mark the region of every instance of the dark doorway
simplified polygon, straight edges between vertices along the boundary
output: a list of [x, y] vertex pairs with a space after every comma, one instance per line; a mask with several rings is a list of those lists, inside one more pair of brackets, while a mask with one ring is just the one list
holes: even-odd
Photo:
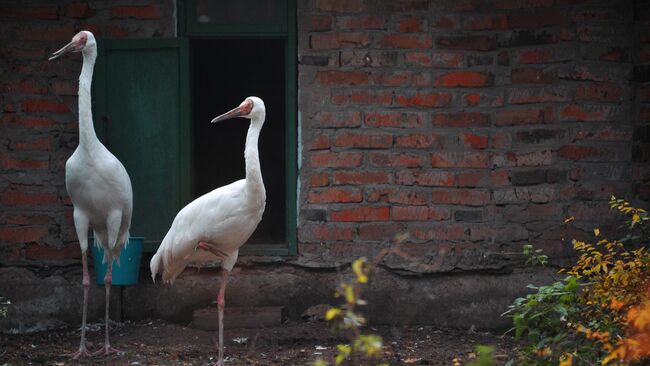
[[249, 120], [240, 118], [223, 122], [216, 125], [210, 123], [211, 119], [237, 106], [248, 96], [257, 96], [264, 100], [266, 108], [266, 118], [259, 142], [259, 151], [263, 177], [267, 194], [266, 208], [262, 221], [248, 243], [261, 244], [286, 243], [285, 220], [286, 216], [285, 107], [285, 78], [284, 41], [267, 39], [197, 39], [191, 41], [193, 104], [193, 197], [198, 197], [214, 189], [245, 177], [244, 147]]

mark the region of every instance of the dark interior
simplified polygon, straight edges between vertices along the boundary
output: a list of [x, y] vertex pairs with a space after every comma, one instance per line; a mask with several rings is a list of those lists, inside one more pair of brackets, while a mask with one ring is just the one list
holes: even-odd
[[263, 177], [267, 194], [266, 207], [263, 218], [256, 231], [249, 240], [249, 243], [285, 243], [285, 229], [286, 206], [285, 183], [285, 79], [284, 40], [198, 39], [191, 42], [193, 103], [193, 197], [198, 197], [214, 189], [245, 177], [244, 150], [246, 136], [249, 125], [249, 119], [239, 118], [215, 124], [210, 123], [211, 119], [237, 106], [248, 96], [257, 96], [264, 100], [266, 108], [266, 118], [259, 142], [259, 151]]

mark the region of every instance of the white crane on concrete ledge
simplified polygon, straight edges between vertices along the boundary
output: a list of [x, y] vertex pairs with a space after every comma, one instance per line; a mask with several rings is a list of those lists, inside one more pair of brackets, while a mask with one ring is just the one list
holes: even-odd
[[65, 174], [66, 187], [74, 207], [74, 222], [82, 253], [84, 299], [82, 315], [81, 340], [79, 350], [71, 355], [74, 359], [89, 356], [85, 340], [88, 293], [90, 282], [87, 265], [88, 233], [89, 228], [93, 228], [95, 242], [102, 246], [105, 254], [103, 259], [109, 266], [104, 279], [106, 292], [105, 319], [106, 325], [104, 346], [94, 355], [115, 353], [119, 351], [111, 347], [109, 340], [109, 303], [113, 261], [118, 258], [124, 243], [128, 240], [132, 214], [133, 199], [131, 181], [123, 165], [97, 138], [93, 125], [91, 106], [91, 85], [94, 66], [97, 55], [97, 46], [93, 34], [88, 31], [81, 31], [73, 37], [71, 42], [53, 54], [48, 60], [53, 60], [69, 52], [81, 52], [83, 56], [83, 64], [79, 80], [78, 102], [79, 112], [79, 145], [70, 158], [66, 161]]
[[225, 292], [228, 276], [236, 262], [239, 248], [247, 241], [261, 220], [265, 207], [266, 195], [261, 172], [258, 150], [258, 140], [265, 118], [265, 107], [263, 101], [256, 97], [248, 97], [236, 108], [212, 120], [213, 123], [237, 117], [243, 117], [251, 120], [247, 135], [244, 151], [246, 178], [216, 189], [198, 198], [183, 208], [176, 216], [169, 231], [164, 238], [158, 250], [151, 260], [150, 265], [154, 282], [157, 273], [162, 272], [163, 281], [172, 283], [190, 262], [201, 264], [208, 262], [221, 261], [222, 275], [217, 301], [219, 317], [219, 350], [217, 366], [223, 366], [223, 323], [225, 303]]

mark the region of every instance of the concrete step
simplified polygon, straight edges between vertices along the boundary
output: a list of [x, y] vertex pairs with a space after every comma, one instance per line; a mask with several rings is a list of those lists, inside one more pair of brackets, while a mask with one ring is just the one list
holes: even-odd
[[[224, 313], [224, 329], [245, 328], [260, 328], [277, 326], [281, 325], [283, 318], [283, 311], [284, 307], [278, 306], [272, 306], [268, 307], [226, 307]], [[207, 330], [211, 331], [218, 330], [218, 311], [215, 305], [207, 308], [198, 309], [193, 312], [193, 319], [190, 326], [197, 329]]]

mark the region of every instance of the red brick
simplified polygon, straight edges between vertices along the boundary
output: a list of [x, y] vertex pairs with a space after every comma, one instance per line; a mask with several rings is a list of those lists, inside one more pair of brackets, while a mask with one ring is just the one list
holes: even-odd
[[390, 179], [390, 174], [385, 172], [354, 171], [336, 171], [333, 176], [333, 180], [334, 184], [349, 184], [356, 185], [379, 184], [385, 184], [389, 183]]
[[326, 189], [310, 190], [308, 199], [309, 203], [339, 203], [362, 202], [362, 195], [360, 190], [354, 189], [324, 188]]
[[0, 241], [4, 242], [17, 243], [40, 242], [49, 236], [49, 233], [47, 227], [21, 226], [16, 227], [0, 227]]
[[39, 225], [54, 224], [56, 223], [54, 218], [46, 215], [32, 214], [22, 214], [20, 215], [14, 215], [6, 217], [6, 224], [11, 225]]
[[331, 30], [332, 20], [331, 16], [313, 15], [315, 16], [311, 16], [311, 26], [310, 30], [313, 31], [327, 31]]
[[358, 112], [318, 112], [313, 116], [312, 121], [312, 125], [315, 127], [327, 128], [358, 127], [361, 125], [361, 113], [357, 111]]
[[526, 9], [531, 8], [546, 7], [550, 7], [554, 5], [555, 0], [495, 0], [494, 5], [497, 9], [519, 9], [524, 8]]
[[508, 29], [508, 18], [504, 15], [490, 15], [468, 14], [464, 19], [464, 28], [470, 30], [485, 30], [504, 29]]
[[433, 137], [429, 134], [418, 133], [420, 134], [411, 134], [403, 136], [396, 136], [396, 140], [395, 145], [400, 148], [427, 149], [432, 145], [433, 141]]
[[45, 260], [50, 261], [54, 260], [77, 259], [81, 257], [81, 251], [78, 244], [70, 244], [61, 248], [57, 248], [46, 245], [37, 244], [28, 246], [26, 252], [26, 256], [28, 260]]
[[[598, 59], [602, 61], [622, 62], [626, 59], [627, 55], [626, 50], [620, 47], [615, 47], [601, 54]], [[645, 63], [650, 62], [650, 57], [645, 56], [641, 56], [641, 61]]]
[[563, 15], [561, 11], [556, 9], [546, 9], [542, 10], [536, 10], [535, 12], [519, 13], [514, 13], [508, 16], [508, 21], [510, 28], [539, 28], [562, 25], [563, 23]]
[[21, 159], [17, 159], [10, 157], [6, 155], [0, 155], [0, 166], [4, 169], [15, 169], [19, 170], [26, 169], [31, 169], [44, 170], [49, 168], [49, 160]]
[[45, 100], [30, 100], [32, 99], [23, 101], [22, 106], [23, 111], [29, 113], [41, 113], [45, 112], [58, 113], [69, 113], [70, 110], [66, 104], [57, 101]]
[[522, 68], [518, 69], [513, 69], [511, 72], [511, 80], [513, 84], [549, 84], [554, 83], [555, 79], [554, 74], [545, 72], [543, 69], [531, 68]]
[[490, 192], [488, 191], [464, 189], [450, 189], [446, 190], [436, 190], [432, 192], [432, 204], [439, 204], [464, 205], [467, 206], [482, 206], [490, 202]]
[[515, 125], [538, 124], [552, 123], [555, 121], [554, 112], [552, 107], [546, 107], [544, 108], [514, 109], [501, 110], [497, 112], [496, 121], [496, 126], [510, 126]]
[[632, 141], [632, 131], [626, 130], [622, 130], [614, 128], [608, 126], [595, 131], [591, 130], [581, 130], [577, 131], [575, 135], [574, 140], [607, 141]]
[[426, 186], [428, 187], [433, 186], [450, 187], [454, 185], [454, 174], [448, 172], [440, 171], [430, 172], [432, 171], [408, 170], [404, 170], [396, 173], [395, 178], [395, 184], [402, 185], [411, 185]]
[[441, 75], [436, 80], [435, 85], [439, 87], [484, 87], [492, 85], [493, 81], [492, 75], [488, 73], [473, 71], [458, 71]]
[[559, 151], [560, 156], [576, 161], [582, 160], [599, 155], [599, 150], [595, 148], [587, 146], [582, 146], [568, 145], [562, 147]]
[[334, 145], [338, 147], [349, 147], [371, 149], [381, 149], [390, 148], [392, 145], [392, 134], [374, 134], [366, 132], [355, 133], [349, 132], [342, 132], [337, 134], [334, 141]]
[[124, 38], [130, 35], [131, 31], [129, 29], [119, 25], [113, 24], [109, 24], [107, 29], [107, 33], [110, 37], [115, 38]]
[[461, 133], [461, 140], [464, 145], [473, 149], [484, 149], [488, 147], [488, 138], [487, 136], [470, 133]]
[[47, 94], [47, 87], [39, 84], [33, 81], [25, 80], [21, 81], [16, 81], [6, 82], [2, 85], [2, 89], [5, 93], [18, 94]]
[[313, 153], [310, 157], [311, 166], [316, 167], [330, 168], [347, 167], [360, 167], [363, 161], [363, 153], [349, 152], [340, 153], [332, 152], [324, 152], [322, 153]]
[[147, 19], [159, 19], [161, 15], [158, 7], [154, 5], [146, 5], [142, 6], [115, 6], [111, 8], [111, 18], [124, 18]]
[[369, 189], [367, 192], [367, 202], [373, 203], [376, 202], [383, 202], [397, 204], [420, 205], [424, 205], [428, 202], [426, 196], [421, 192], [390, 187], [391, 188], [383, 188]]
[[408, 206], [404, 207], [398, 206], [391, 207], [391, 217], [393, 221], [434, 221], [447, 220], [451, 217], [449, 210], [444, 208], [437, 208], [417, 206]]
[[422, 20], [420, 17], [411, 16], [405, 17], [399, 20], [398, 31], [405, 33], [414, 33], [421, 32], [423, 29], [421, 25], [422, 24]]
[[329, 149], [331, 145], [329, 135], [322, 133], [318, 133], [313, 136], [312, 137], [309, 143], [309, 149], [312, 150], [316, 150]]
[[495, 170], [490, 173], [490, 179], [491, 183], [494, 187], [498, 187], [509, 186], [510, 184], [510, 178], [509, 174], [510, 174], [509, 170]]
[[52, 139], [48, 137], [44, 137], [46, 138], [41, 138], [29, 141], [21, 142], [16, 142], [13, 147], [17, 150], [34, 150], [49, 151], [52, 146]]
[[363, 15], [361, 16], [353, 16], [341, 17], [337, 18], [337, 29], [385, 29], [386, 25], [385, 19], [381, 17], [372, 15]]
[[338, 222], [357, 222], [380, 221], [388, 221], [389, 217], [389, 207], [359, 207], [355, 208], [332, 211], [330, 215], [331, 221]]
[[418, 155], [410, 154], [388, 153], [371, 153], [369, 156], [369, 160], [371, 165], [379, 167], [422, 167], [422, 157]]
[[38, 205], [46, 205], [57, 204], [59, 201], [58, 196], [50, 193], [27, 192], [15, 191], [4, 191], [0, 196], [0, 202], [2, 205], [11, 206]]
[[44, 117], [35, 117], [24, 115], [8, 115], [6, 114], [0, 118], [2, 118], [2, 123], [16, 125], [33, 128], [34, 127], [41, 127], [39, 128], [48, 127], [54, 127], [58, 124], [51, 119]]
[[321, 11], [343, 13], [354, 13], [359, 12], [365, 9], [364, 5], [362, 0], [317, 0], [316, 5], [316, 9]]
[[348, 86], [359, 85], [367, 85], [368, 83], [369, 77], [367, 72], [359, 71], [319, 71], [317, 74], [317, 78], [318, 82], [322, 85], [344, 85]]
[[564, 120], [591, 121], [604, 121], [608, 120], [613, 111], [610, 106], [591, 105], [587, 106], [583, 105], [574, 104], [566, 106], [560, 110], [560, 117]]
[[64, 80], [56, 79], [51, 82], [51, 86], [53, 91], [55, 95], [64, 96], [78, 96], [78, 80]]
[[370, 41], [370, 37], [367, 33], [351, 32], [334, 32], [336, 33], [316, 34], [310, 35], [310, 48], [317, 50], [330, 49], [353, 48], [365, 47], [369, 45]]
[[440, 113], [432, 115], [432, 122], [434, 127], [476, 127], [487, 126], [489, 123], [489, 117], [488, 115], [476, 112], [457, 112], [455, 113]]
[[465, 99], [468, 105], [471, 106], [477, 106], [480, 101], [481, 97], [480, 94], [471, 93], [473, 94], [469, 94], [465, 95]]
[[610, 84], [581, 84], [576, 89], [576, 93], [575, 97], [576, 101], [585, 101], [608, 102], [615, 102], [622, 101], [622, 90], [618, 86]]
[[396, 104], [403, 106], [410, 106], [430, 108], [435, 107], [447, 107], [451, 102], [452, 97], [451, 94], [442, 92], [419, 92], [413, 95], [396, 95]]
[[27, 19], [32, 19], [51, 20], [58, 19], [58, 6], [45, 6], [29, 7], [25, 7], [21, 5], [21, 6], [4, 7], [0, 8], [0, 16], [3, 18], [12, 18], [24, 20]]
[[375, 75], [373, 78], [376, 85], [391, 86], [405, 86], [409, 85], [413, 76], [411, 72], [407, 71], [394, 71], [392, 72], [387, 72]]
[[66, 17], [73, 18], [87, 18], [93, 16], [95, 12], [89, 5], [87, 2], [73, 2], [66, 5], [64, 13]]
[[488, 171], [467, 171], [456, 174], [456, 186], [461, 187], [477, 187], [486, 186], [489, 181], [490, 181]]
[[415, 128], [420, 128], [424, 127], [424, 118], [423, 114], [417, 113], [384, 112], [383, 112], [367, 112], [365, 114], [364, 125], [370, 127], [406, 128], [410, 129]]
[[497, 149], [502, 149], [509, 148], [512, 144], [512, 138], [509, 132], [494, 132], [491, 137], [491, 142], [492, 148]]
[[431, 163], [433, 168], [449, 167], [453, 168], [457, 167], [474, 168], [485, 168], [490, 166], [490, 153], [484, 152], [468, 152], [460, 151], [458, 152], [436, 152], [431, 154]]
[[329, 174], [325, 173], [317, 173], [315, 174], [311, 174], [310, 177], [310, 187], [321, 187], [328, 186], [329, 184]]
[[458, 27], [458, 20], [455, 19], [450, 16], [443, 16], [436, 19], [432, 22], [432, 27], [434, 30], [437, 29], [454, 29]]
[[475, 36], [466, 36], [444, 37], [438, 37], [436, 42], [439, 49], [467, 50], [488, 51], [496, 49], [496, 41], [494, 37], [488, 36], [477, 35]]
[[38, 25], [34, 25], [16, 30], [16, 39], [20, 41], [68, 41], [75, 35], [73, 24], [65, 24], [67, 25], [52, 26]]
[[531, 49], [519, 51], [518, 58], [519, 56], [519, 63], [524, 64], [537, 64], [544, 63], [552, 61], [553, 57], [553, 52], [551, 48], [538, 48], [536, 49]]
[[311, 233], [314, 240], [321, 241], [350, 241], [354, 240], [355, 236], [355, 229], [348, 227], [341, 227], [333, 225], [315, 225], [311, 227]]
[[428, 49], [432, 47], [432, 39], [430, 35], [419, 35], [397, 34], [390, 34], [382, 37], [379, 42], [380, 47], [386, 48], [407, 49]]
[[404, 231], [404, 227], [402, 224], [376, 223], [369, 223], [365, 224], [361, 224], [359, 228], [359, 239], [366, 241], [389, 241], [393, 238], [400, 232]]
[[357, 91], [349, 93], [349, 102], [356, 104], [375, 104], [388, 106], [392, 104], [392, 92], [386, 91]]
[[469, 230], [463, 225], [446, 223], [442, 226], [431, 227], [431, 224], [421, 228], [416, 228], [414, 231], [414, 236], [420, 240], [430, 240], [453, 241], [466, 240], [469, 233]]

